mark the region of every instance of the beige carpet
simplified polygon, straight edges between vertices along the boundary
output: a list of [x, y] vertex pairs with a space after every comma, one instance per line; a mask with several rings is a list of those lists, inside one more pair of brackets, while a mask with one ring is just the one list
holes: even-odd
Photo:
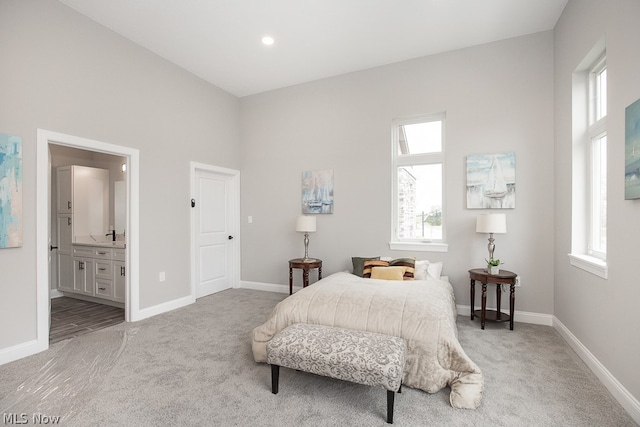
[[[201, 299], [194, 305], [132, 324], [125, 323], [55, 344], [48, 351], [0, 367], [0, 413], [26, 413], [30, 419], [36, 413], [62, 418], [61, 425], [148, 426], [169, 425], [220, 426], [385, 426], [386, 391], [285, 369], [281, 370], [279, 395], [270, 394], [270, 368], [253, 362], [250, 346], [250, 331], [265, 320], [273, 306], [286, 295], [240, 289], [226, 291]], [[508, 331], [508, 324], [488, 324], [485, 331], [466, 317], [458, 317], [460, 341], [470, 357], [482, 368], [485, 376], [485, 390], [481, 407], [476, 410], [453, 409], [448, 402], [449, 389], [431, 394], [405, 387], [396, 400], [394, 425], [406, 426], [636, 426], [634, 422], [553, 328], [517, 323], [514, 331]]]

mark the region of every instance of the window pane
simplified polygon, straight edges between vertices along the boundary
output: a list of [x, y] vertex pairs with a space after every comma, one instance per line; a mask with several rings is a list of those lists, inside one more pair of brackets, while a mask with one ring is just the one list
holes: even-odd
[[430, 164], [426, 165], [404, 166], [398, 168], [398, 225], [397, 237], [403, 239], [438, 240], [442, 240], [443, 236], [442, 229], [442, 164]]
[[597, 74], [597, 99], [596, 116], [596, 120], [599, 120], [607, 115], [607, 70], [605, 67], [601, 72]]
[[607, 210], [607, 182], [606, 178], [607, 174], [607, 137], [604, 135], [593, 139], [592, 164], [592, 188], [591, 197], [592, 201], [591, 224], [591, 251], [593, 255], [604, 257], [606, 253]]
[[402, 125], [399, 126], [399, 137], [398, 154], [403, 155], [433, 153], [442, 152], [442, 121], [433, 121], [414, 124]]

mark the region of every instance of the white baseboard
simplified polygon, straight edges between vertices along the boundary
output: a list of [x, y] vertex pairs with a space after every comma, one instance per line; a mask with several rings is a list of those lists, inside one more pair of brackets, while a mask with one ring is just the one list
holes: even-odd
[[193, 304], [196, 300], [190, 295], [185, 297], [184, 297], [139, 310], [136, 317], [131, 319], [133, 322], [138, 321], [158, 315], [167, 312]]
[[[275, 284], [259, 282], [247, 281], [240, 281], [240, 288], [280, 293], [289, 293], [289, 286], [287, 285]], [[303, 288], [299, 286], [294, 286], [293, 289], [294, 292]]]
[[[541, 325], [549, 326], [553, 326], [553, 315], [537, 313], [520, 311], [516, 310], [514, 316], [514, 321], [518, 322]], [[458, 315], [465, 315], [470, 316], [471, 309], [469, 305], [456, 305]], [[508, 313], [508, 307], [506, 311], [502, 306], [501, 306], [501, 311]], [[487, 309], [495, 310], [495, 307], [487, 307]], [[479, 306], [475, 306], [476, 310], [480, 308]]]
[[640, 403], [606, 368], [571, 332], [563, 323], [554, 316], [553, 319], [553, 326], [578, 355], [593, 372], [614, 397], [632, 417], [636, 423], [640, 424]]
[[60, 291], [56, 289], [52, 289], [51, 291], [50, 289], [50, 294], [49, 294], [51, 299], [62, 297], [65, 295], [60, 292]]
[[38, 340], [36, 339], [10, 347], [0, 350], [0, 365], [1, 365], [38, 353], [48, 349], [48, 339], [44, 346], [38, 343]]

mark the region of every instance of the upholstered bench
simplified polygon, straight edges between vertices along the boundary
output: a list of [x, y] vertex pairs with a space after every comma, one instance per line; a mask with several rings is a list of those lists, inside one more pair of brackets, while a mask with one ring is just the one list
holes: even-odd
[[393, 411], [395, 392], [401, 392], [401, 385], [406, 355], [406, 343], [402, 338], [369, 332], [311, 324], [294, 324], [277, 333], [267, 344], [267, 363], [271, 364], [272, 380], [272, 393], [278, 394], [279, 370], [280, 366], [351, 382], [385, 388], [387, 392], [387, 423], [393, 423]]

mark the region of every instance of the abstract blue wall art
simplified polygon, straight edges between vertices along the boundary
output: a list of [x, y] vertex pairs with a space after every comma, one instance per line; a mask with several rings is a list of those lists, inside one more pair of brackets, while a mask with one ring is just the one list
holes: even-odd
[[2, 134], [0, 134], [0, 248], [4, 248], [21, 247], [23, 238], [22, 213], [22, 141], [20, 137]]
[[302, 214], [329, 214], [333, 213], [334, 202], [333, 173], [333, 169], [325, 169], [327, 170], [307, 171], [302, 172]]
[[625, 109], [625, 200], [640, 199], [640, 98]]

